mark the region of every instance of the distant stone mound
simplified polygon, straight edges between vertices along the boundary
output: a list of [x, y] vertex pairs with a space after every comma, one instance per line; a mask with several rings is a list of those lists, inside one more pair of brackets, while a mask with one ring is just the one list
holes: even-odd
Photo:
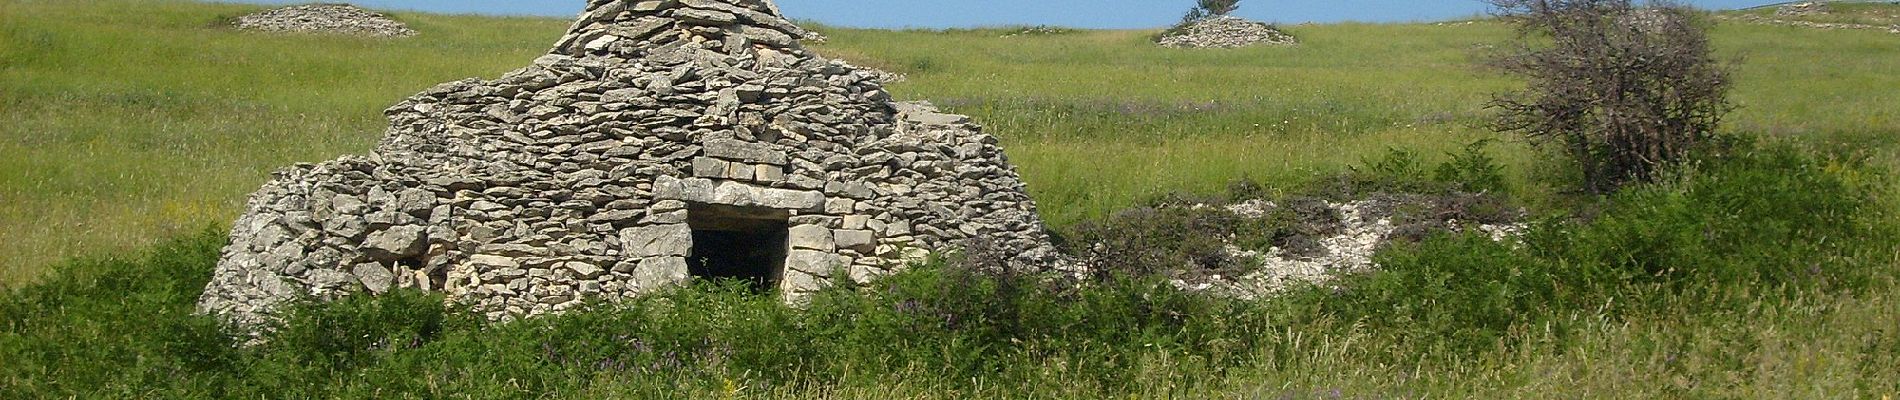
[[1772, 17], [1751, 13], [1737, 13], [1718, 15], [1717, 20], [1736, 21], [1755, 24], [1788, 26], [1828, 30], [1865, 30], [1884, 31], [1888, 33], [1900, 34], [1900, 24], [1873, 24], [1842, 22], [1819, 22], [1808, 18], [1833, 14], [1828, 2], [1801, 2], [1778, 6], [1775, 13]]
[[300, 32], [357, 35], [377, 37], [408, 37], [418, 34], [405, 24], [381, 14], [346, 4], [306, 4], [273, 9], [239, 17], [234, 24], [240, 30], [275, 32]]
[[1825, 14], [1829, 12], [1829, 8], [1826, 3], [1818, 2], [1802, 2], [1783, 5], [1778, 7], [1776, 11], [1776, 15], [1785, 17], [1796, 16], [1805, 16]]
[[1175, 48], [1233, 48], [1257, 45], [1291, 45], [1299, 43], [1296, 38], [1277, 29], [1274, 25], [1230, 16], [1218, 16], [1183, 26], [1163, 35], [1158, 41], [1161, 46]]

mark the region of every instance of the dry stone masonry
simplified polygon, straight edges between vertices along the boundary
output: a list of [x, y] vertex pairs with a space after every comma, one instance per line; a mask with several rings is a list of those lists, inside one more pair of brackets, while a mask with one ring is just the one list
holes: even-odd
[[1297, 44], [1297, 39], [1279, 30], [1274, 25], [1228, 16], [1217, 16], [1180, 27], [1159, 38], [1158, 42], [1161, 46], [1175, 48], [1232, 48], [1259, 45], [1290, 45]]
[[238, 17], [234, 24], [238, 29], [255, 31], [328, 33], [382, 37], [412, 37], [417, 33], [405, 25], [382, 14], [345, 4], [308, 4], [273, 9]]
[[1012, 254], [1015, 263], [1040, 268], [1059, 260], [1023, 184], [995, 140], [962, 115], [943, 114], [927, 103], [898, 103], [880, 86], [878, 74], [814, 55], [799, 45], [811, 33], [785, 20], [769, 0], [594, 0], [549, 54], [494, 81], [466, 80], [439, 85], [386, 110], [392, 125], [373, 153], [284, 169], [253, 195], [200, 302], [200, 309], [247, 327], [269, 320], [278, 306], [302, 298], [321, 300], [409, 287], [438, 292], [500, 320], [567, 310], [596, 299], [612, 301], [701, 278], [736, 278], [795, 300], [837, 278], [866, 281], [892, 272], [932, 251], [951, 250], [977, 237]]

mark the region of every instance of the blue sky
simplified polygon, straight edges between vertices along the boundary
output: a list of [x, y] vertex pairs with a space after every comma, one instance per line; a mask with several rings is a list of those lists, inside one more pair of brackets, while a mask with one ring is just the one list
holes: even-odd
[[[941, 28], [1010, 25], [1053, 25], [1088, 28], [1149, 28], [1169, 25], [1194, 4], [1194, 0], [777, 0], [780, 7], [790, 17], [841, 26], [880, 28]], [[1386, 22], [1443, 20], [1482, 14], [1487, 8], [1479, 0], [1243, 0], [1236, 15], [1250, 19], [1283, 23], [1352, 21]], [[341, 0], [372, 8], [442, 12], [572, 17], [578, 13], [586, 0]], [[1736, 8], [1762, 4], [1776, 0], [1688, 0], [1690, 4], [1706, 8]], [[279, 4], [304, 3], [315, 0], [237, 0], [246, 3]]]

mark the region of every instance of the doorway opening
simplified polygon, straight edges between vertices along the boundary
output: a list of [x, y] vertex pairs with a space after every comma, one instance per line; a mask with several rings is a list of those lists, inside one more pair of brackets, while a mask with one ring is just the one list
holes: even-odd
[[693, 204], [688, 207], [688, 224], [692, 231], [693, 244], [688, 264], [690, 274], [697, 279], [740, 281], [756, 293], [767, 293], [776, 287], [783, 274], [788, 248], [788, 211], [764, 208]]

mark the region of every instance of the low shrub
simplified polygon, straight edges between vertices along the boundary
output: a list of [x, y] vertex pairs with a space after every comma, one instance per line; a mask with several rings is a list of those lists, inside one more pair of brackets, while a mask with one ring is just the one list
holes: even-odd
[[218, 375], [244, 367], [244, 358], [229, 348], [234, 342], [214, 320], [193, 316], [197, 298], [208, 281], [224, 238], [224, 231], [208, 230], [202, 233], [160, 244], [137, 258], [108, 258], [72, 261], [59, 268], [57, 275], [43, 282], [0, 293], [0, 361], [0, 398], [47, 398], [83, 393], [93, 397], [200, 397], [224, 379]]
[[1316, 288], [1293, 296], [1291, 301], [1311, 306], [1315, 316], [1353, 321], [1407, 340], [1469, 351], [1505, 344], [1516, 330], [1538, 327], [1561, 330], [1561, 316], [1582, 312], [1610, 318], [1647, 313], [1701, 313], [1749, 305], [1765, 296], [1794, 298], [1801, 293], [1835, 293], [1867, 286], [1872, 268], [1856, 258], [1866, 250], [1892, 248], [1890, 229], [1872, 223], [1878, 214], [1869, 209], [1873, 188], [1850, 178], [1861, 165], [1853, 162], [1821, 163], [1786, 145], [1761, 145], [1743, 142], [1724, 152], [1700, 156], [1695, 166], [1659, 183], [1635, 186], [1603, 200], [1600, 213], [1583, 218], [1548, 217], [1536, 224], [1520, 242], [1497, 242], [1481, 234], [1437, 235], [1417, 243], [1400, 243], [1379, 256], [1380, 271], [1346, 279], [1335, 288]]
[[1496, 130], [1522, 134], [1572, 163], [1582, 178], [1580, 189], [1596, 194], [1609, 193], [1630, 182], [1647, 182], [1688, 159], [1699, 145], [1714, 138], [1723, 116], [1733, 108], [1726, 97], [1732, 82], [1727, 66], [1715, 59], [1706, 33], [1710, 26], [1701, 14], [1668, 1], [1638, 2], [1630, 0], [1489, 0], [1504, 20], [1517, 26], [1518, 36], [1490, 60], [1493, 68], [1528, 81], [1525, 89], [1495, 97], [1490, 106], [1499, 111]]

